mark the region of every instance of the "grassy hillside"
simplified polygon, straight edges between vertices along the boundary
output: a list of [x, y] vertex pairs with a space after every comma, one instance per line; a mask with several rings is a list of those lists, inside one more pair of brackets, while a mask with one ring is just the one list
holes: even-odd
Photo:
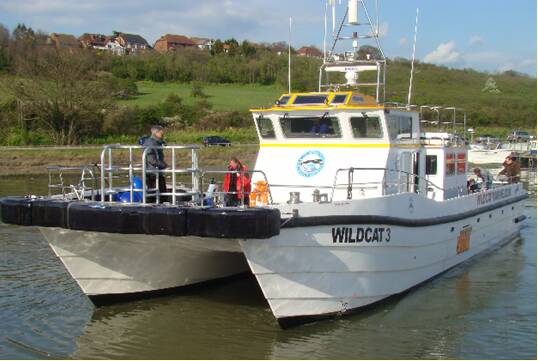
[[[245, 111], [252, 107], [272, 104], [283, 92], [278, 86], [274, 86], [231, 84], [209, 84], [203, 86], [203, 92], [208, 96], [207, 100], [212, 104], [214, 110], [219, 111]], [[148, 106], [159, 102], [165, 99], [167, 95], [172, 93], [181, 97], [185, 104], [191, 105], [196, 101], [190, 94], [192, 88], [191, 84], [166, 82], [160, 83], [149, 81], [137, 81], [139, 94], [132, 99], [120, 101], [120, 104], [129, 105]]]
[[[418, 63], [416, 69], [412, 103], [422, 105], [438, 105], [455, 106], [466, 110], [470, 126], [536, 129], [536, 79], [512, 72], [507, 72], [500, 74], [491, 74], [470, 69], [451, 69], [430, 64]], [[252, 107], [270, 105], [284, 91], [277, 85], [268, 86], [235, 84], [204, 84], [204, 92], [209, 96], [208, 101], [213, 104], [214, 110], [220, 111], [233, 110], [245, 111]], [[181, 96], [186, 104], [193, 104], [195, 99], [190, 96], [191, 84], [181, 83], [138, 81], [139, 95], [130, 100], [120, 101], [121, 104], [144, 106], [154, 104], [162, 100], [171, 92]], [[407, 98], [410, 66], [409, 62], [396, 60], [389, 63], [387, 70], [387, 100], [405, 102]], [[485, 89], [487, 83], [493, 81], [497, 90]], [[318, 75], [312, 74], [312, 78]]]
[[[500, 74], [490, 74], [469, 69], [460, 70], [437, 66], [431, 64], [419, 63], [416, 67], [412, 104], [427, 105], [433, 104], [460, 107], [466, 109], [470, 126], [502, 126], [510, 128], [520, 128], [536, 129], [536, 85], [536, 79], [511, 72], [507, 72]], [[394, 61], [389, 64], [387, 75], [387, 95], [390, 100], [406, 102], [409, 83], [410, 65], [408, 61]], [[498, 92], [484, 89], [490, 77], [495, 82]]]

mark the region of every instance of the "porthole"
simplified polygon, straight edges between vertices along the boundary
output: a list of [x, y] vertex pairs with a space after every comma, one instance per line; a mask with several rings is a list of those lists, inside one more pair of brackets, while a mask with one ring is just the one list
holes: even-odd
[[450, 232], [454, 232], [455, 228], [453, 227], [452, 226]]
[[489, 218], [491, 219], [492, 218], [492, 214], [489, 214]]
[[479, 223], [480, 222], [480, 218], [477, 218], [477, 223]]

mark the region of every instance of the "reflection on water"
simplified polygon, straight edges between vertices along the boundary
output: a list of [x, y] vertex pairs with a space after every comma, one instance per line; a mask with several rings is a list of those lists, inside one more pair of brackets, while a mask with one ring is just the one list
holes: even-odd
[[[405, 295], [367, 311], [342, 319], [318, 323], [283, 331], [279, 329], [254, 278], [250, 276], [184, 291], [177, 295], [113, 305], [95, 309], [82, 293], [35, 229], [0, 224], [0, 358], [210, 358], [278, 358], [296, 359], [311, 358], [536, 358], [536, 193], [531, 191], [532, 197], [527, 206], [527, 225], [522, 232], [522, 238], [461, 265]], [[47, 187], [42, 178], [0, 178], [0, 194], [44, 193]]]

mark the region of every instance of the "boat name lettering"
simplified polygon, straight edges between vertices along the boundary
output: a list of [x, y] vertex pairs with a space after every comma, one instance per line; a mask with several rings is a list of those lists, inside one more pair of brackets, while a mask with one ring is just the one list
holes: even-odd
[[511, 191], [513, 190], [509, 187], [503, 187], [498, 189], [478, 194], [477, 199], [477, 205], [479, 206], [505, 198], [511, 196]]
[[391, 231], [390, 227], [355, 227], [357, 228], [349, 227], [332, 227], [332, 235], [333, 243], [372, 243], [376, 242], [379, 243], [384, 241], [386, 242], [390, 242], [391, 236]]

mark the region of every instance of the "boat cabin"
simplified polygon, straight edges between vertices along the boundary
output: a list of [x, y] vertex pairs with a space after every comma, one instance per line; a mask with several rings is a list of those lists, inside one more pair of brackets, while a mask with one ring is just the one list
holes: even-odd
[[[387, 196], [405, 192], [418, 192], [436, 200], [443, 200], [466, 193], [466, 146], [451, 134], [440, 132], [421, 133], [420, 112], [403, 107], [380, 105], [374, 97], [352, 91], [329, 91], [320, 92], [283, 94], [271, 108], [251, 109], [260, 142], [260, 149], [255, 168], [264, 172], [270, 186], [272, 199], [275, 203], [319, 200], [324, 201], [340, 201], [370, 197]], [[254, 184], [262, 176], [258, 174], [253, 176]]]

